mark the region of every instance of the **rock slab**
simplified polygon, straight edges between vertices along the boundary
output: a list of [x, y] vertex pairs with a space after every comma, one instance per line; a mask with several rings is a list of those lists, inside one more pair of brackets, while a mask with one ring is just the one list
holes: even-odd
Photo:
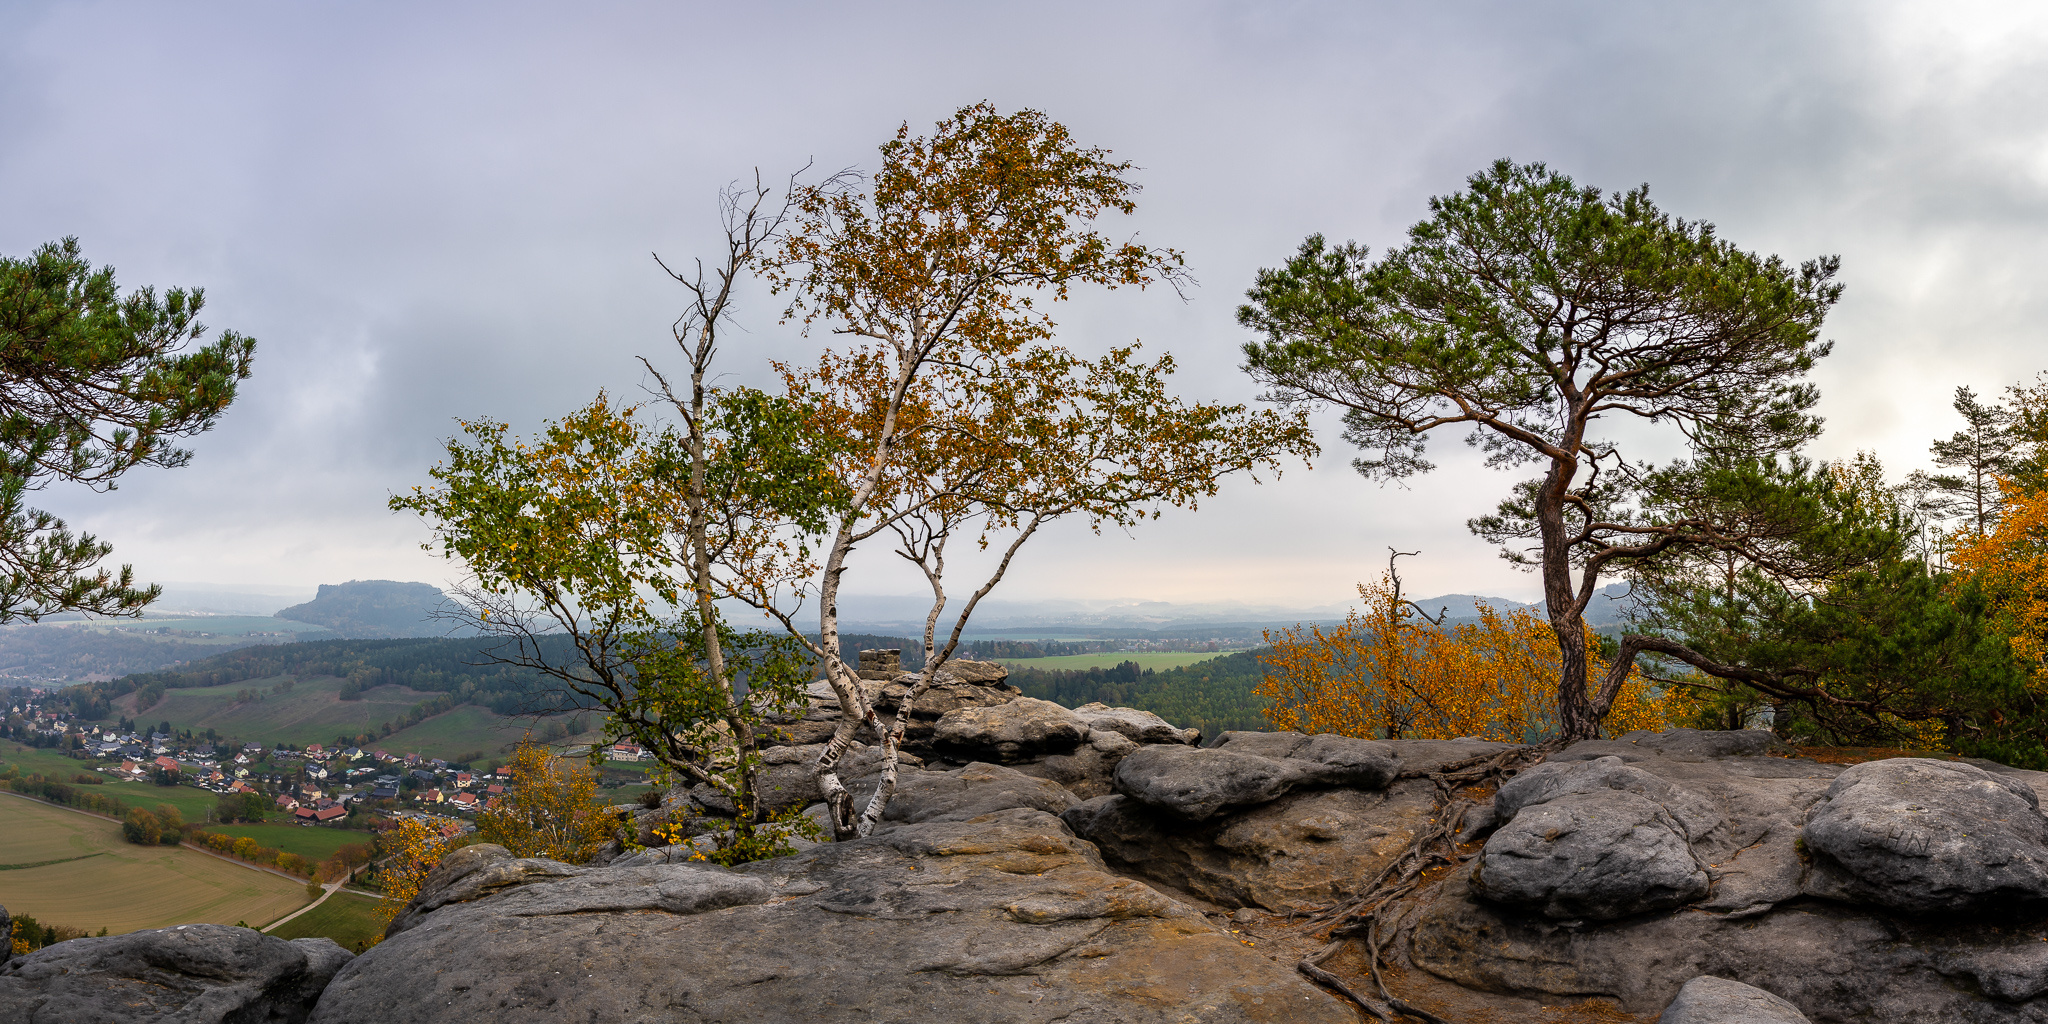
[[134, 1024], [159, 1021], [171, 1024], [298, 1024], [308, 1018], [323, 990], [352, 956], [326, 938], [285, 941], [245, 928], [210, 924], [191, 924], [106, 937], [80, 938], [45, 947], [0, 966], [0, 1020], [14, 1024]]
[[1368, 789], [1385, 789], [1399, 774], [1399, 759], [1393, 748], [1384, 743], [1328, 735], [1309, 737], [1293, 733], [1225, 733], [1216, 748], [1163, 745], [1146, 746], [1126, 756], [1118, 763], [1113, 781], [1117, 792], [1190, 821], [1203, 821], [1229, 810], [1268, 803], [1297, 788], [1316, 786], [1346, 786]]
[[[1096, 852], [1041, 809], [1012, 808], [961, 821], [930, 820], [735, 870], [684, 864], [535, 875], [533, 883], [441, 905], [349, 964], [324, 993], [312, 1019], [319, 1024], [435, 1024], [484, 1020], [507, 1024], [594, 1020], [623, 1023], [970, 1020], [1000, 1024], [1169, 1024], [1173, 1022], [1350, 1022], [1357, 1018], [1345, 1005], [1145, 883], [1109, 873]], [[479, 855], [470, 874], [511, 858]], [[462, 885], [462, 875], [437, 880], [445, 890]]]

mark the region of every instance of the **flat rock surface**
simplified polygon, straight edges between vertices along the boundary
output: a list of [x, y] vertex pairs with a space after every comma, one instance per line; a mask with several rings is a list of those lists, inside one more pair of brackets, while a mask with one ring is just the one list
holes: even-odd
[[967, 821], [928, 821], [733, 871], [698, 865], [666, 865], [666, 885], [688, 897], [662, 905], [598, 906], [592, 901], [605, 889], [648, 888], [647, 880], [602, 869], [446, 904], [352, 962], [325, 992], [313, 1018], [322, 1024], [445, 1022], [604, 1022], [965, 1021], [1017, 1022], [1355, 1021], [1356, 1014], [1288, 969], [1241, 944], [1202, 915], [1143, 883], [1108, 872], [1096, 852], [1042, 810], [1013, 808]]
[[192, 924], [115, 936], [75, 939], [46, 947], [0, 965], [0, 1020], [13, 1024], [134, 1024], [157, 1021], [180, 1024], [296, 1024], [307, 1019], [323, 989], [352, 956], [329, 939], [281, 940], [247, 928], [207, 924]]

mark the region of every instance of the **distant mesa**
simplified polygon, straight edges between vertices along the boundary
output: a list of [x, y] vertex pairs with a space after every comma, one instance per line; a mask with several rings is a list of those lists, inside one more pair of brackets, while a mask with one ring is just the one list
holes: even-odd
[[376, 580], [358, 581], [320, 586], [314, 600], [275, 612], [275, 617], [323, 626], [348, 639], [444, 636], [451, 632], [450, 625], [432, 618], [447, 602], [441, 589], [425, 583]]

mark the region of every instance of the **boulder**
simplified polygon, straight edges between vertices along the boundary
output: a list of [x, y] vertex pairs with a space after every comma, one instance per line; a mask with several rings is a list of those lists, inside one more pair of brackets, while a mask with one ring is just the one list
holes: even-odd
[[929, 820], [731, 871], [699, 864], [606, 868], [443, 904], [354, 961], [329, 985], [313, 1015], [318, 1024], [432, 1024], [486, 1020], [507, 1024], [552, 1024], [562, 1020], [776, 1022], [788, 1021], [959, 1020], [1009, 1022], [1347, 1022], [1357, 1019], [1348, 1007], [1189, 908], [1140, 881], [1109, 873], [1096, 851], [1040, 809], [1009, 809], [966, 821]]
[[1272, 758], [1217, 749], [1159, 745], [1142, 748], [1122, 759], [1115, 772], [1114, 785], [1121, 794], [1191, 821], [1202, 821], [1229, 809], [1269, 803], [1302, 781], [1298, 768]]
[[984, 707], [965, 707], [950, 711], [938, 720], [933, 737], [933, 749], [957, 760], [1011, 763], [1049, 754], [1070, 752], [1086, 740], [1089, 727], [1073, 712], [1055, 703], [1021, 696], [1003, 705]]
[[1526, 908], [1551, 919], [1611, 919], [1682, 906], [1707, 897], [1713, 879], [1691, 848], [1691, 836], [1710, 832], [1723, 823], [1714, 805], [1616, 757], [1603, 757], [1590, 762], [1538, 764], [1501, 786], [1492, 803], [1496, 825], [1475, 866], [1471, 887], [1477, 895], [1496, 902]]
[[14, 959], [0, 967], [0, 1019], [15, 1024], [129, 1024], [140, 1021], [174, 1021], [178, 1024], [241, 1024], [248, 1021], [296, 1024], [307, 1019], [323, 989], [352, 956], [328, 938], [285, 941], [247, 928], [208, 924], [191, 924], [106, 937], [81, 938], [58, 943]]
[[12, 957], [13, 953], [12, 940], [12, 920], [5, 907], [0, 905], [0, 967], [4, 967]]
[[1165, 743], [1199, 744], [1201, 738], [1200, 729], [1179, 729], [1153, 713], [1136, 709], [1110, 706], [1097, 702], [1073, 709], [1096, 732], [1114, 732], [1140, 744]]
[[1681, 829], [1660, 805], [1636, 793], [1609, 791], [1566, 795], [1522, 809], [1487, 840], [1472, 876], [1472, 889], [1483, 898], [1530, 910], [1552, 919], [1606, 920], [1687, 905], [1708, 895], [1711, 881], [1703, 865], [1694, 859]]
[[[1081, 803], [1073, 794], [1052, 781], [1027, 775], [1013, 768], [976, 762], [954, 771], [908, 771], [899, 773], [898, 786], [882, 816], [885, 822], [910, 823], [964, 821], [999, 811], [1015, 809], [1033, 809], [1057, 815]], [[871, 797], [876, 780], [871, 780], [855, 793], [857, 809]]]
[[1687, 982], [1658, 1018], [1658, 1024], [1809, 1024], [1808, 1018], [1790, 1003], [1764, 990], [1735, 981], [1702, 975]]
[[1509, 824], [1521, 809], [1571, 795], [1587, 795], [1614, 792], [1636, 794], [1668, 810], [1688, 841], [1704, 839], [1725, 821], [1722, 813], [1713, 801], [1648, 770], [1627, 764], [1617, 756], [1605, 756], [1586, 762], [1547, 762], [1528, 768], [1500, 786], [1493, 801], [1493, 813], [1499, 825]]
[[1651, 1020], [1693, 978], [1706, 973], [1765, 989], [1795, 1004], [1816, 1022], [1912, 1021], [1916, 1024], [2033, 1024], [2048, 1019], [2048, 1006], [2009, 1003], [1987, 996], [1970, 980], [1983, 954], [1974, 952], [1967, 968], [1943, 949], [1986, 946], [2021, 951], [2044, 945], [2037, 935], [1988, 936], [1972, 926], [1934, 927], [1860, 913], [1841, 905], [1808, 900], [1747, 917], [1704, 913], [1646, 914], [1573, 928], [1475, 897], [1464, 877], [1453, 875], [1417, 917], [1404, 955], [1413, 965], [1468, 992], [1537, 999], [1546, 1004], [1594, 995], [1613, 1000], [1621, 1011]]
[[1843, 771], [1808, 815], [1804, 830], [1805, 845], [1817, 862], [1804, 890], [1809, 894], [1910, 912], [1956, 914], [2022, 910], [2048, 904], [2048, 819], [2041, 815], [2035, 791], [2023, 782], [1970, 765], [1929, 759], [1901, 758], [1858, 764]]
[[1300, 786], [1338, 785], [1372, 789], [1385, 788], [1399, 773], [1399, 760], [1387, 744], [1335, 736], [1308, 737], [1292, 733], [1231, 733], [1226, 732], [1216, 748], [1163, 745], [1146, 746], [1128, 755], [1116, 766], [1115, 785], [1119, 792], [1192, 821], [1205, 820], [1226, 810], [1269, 802]]

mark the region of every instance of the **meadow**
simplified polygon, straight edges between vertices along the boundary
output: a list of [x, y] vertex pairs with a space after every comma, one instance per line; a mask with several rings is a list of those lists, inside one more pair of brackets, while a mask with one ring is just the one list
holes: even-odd
[[255, 839], [259, 845], [286, 852], [295, 853], [315, 861], [325, 860], [344, 845], [370, 842], [374, 838], [370, 832], [319, 826], [305, 826], [294, 824], [207, 825], [206, 831], [240, 837], [246, 836]]
[[[215, 731], [216, 735], [271, 745], [332, 744], [338, 737], [377, 733], [384, 723], [401, 721], [413, 706], [442, 695], [391, 684], [363, 690], [358, 700], [344, 701], [338, 698], [345, 680], [335, 677], [298, 677], [289, 693], [270, 692], [287, 678], [282, 676], [205, 687], [166, 689], [160, 701], [141, 713], [135, 710], [136, 695], [130, 694], [113, 701], [115, 712], [152, 724], [168, 722], [174, 730]], [[480, 751], [488, 758], [496, 756], [534, 727], [529, 720], [498, 715], [478, 705], [463, 705], [371, 742], [372, 747], [452, 760]], [[238, 695], [253, 690], [262, 693], [262, 700], [238, 700]]]
[[380, 899], [339, 890], [319, 906], [279, 926], [268, 934], [287, 940], [302, 938], [327, 937], [351, 952], [359, 952], [366, 948], [372, 939], [382, 934], [387, 922], [377, 911]]
[[1083, 671], [1094, 668], [1110, 669], [1126, 661], [1137, 663], [1140, 669], [1164, 670], [1190, 665], [1220, 657], [1223, 652], [1158, 652], [1124, 651], [1025, 659], [999, 659], [1000, 663], [1011, 668], [1029, 668], [1050, 671]]
[[0, 794], [0, 833], [8, 836], [6, 861], [14, 865], [59, 860], [34, 867], [0, 869], [0, 905], [46, 922], [117, 934], [139, 929], [203, 922], [260, 926], [292, 912], [308, 903], [303, 883], [182, 848], [137, 846], [123, 841], [118, 823], [10, 794]]

